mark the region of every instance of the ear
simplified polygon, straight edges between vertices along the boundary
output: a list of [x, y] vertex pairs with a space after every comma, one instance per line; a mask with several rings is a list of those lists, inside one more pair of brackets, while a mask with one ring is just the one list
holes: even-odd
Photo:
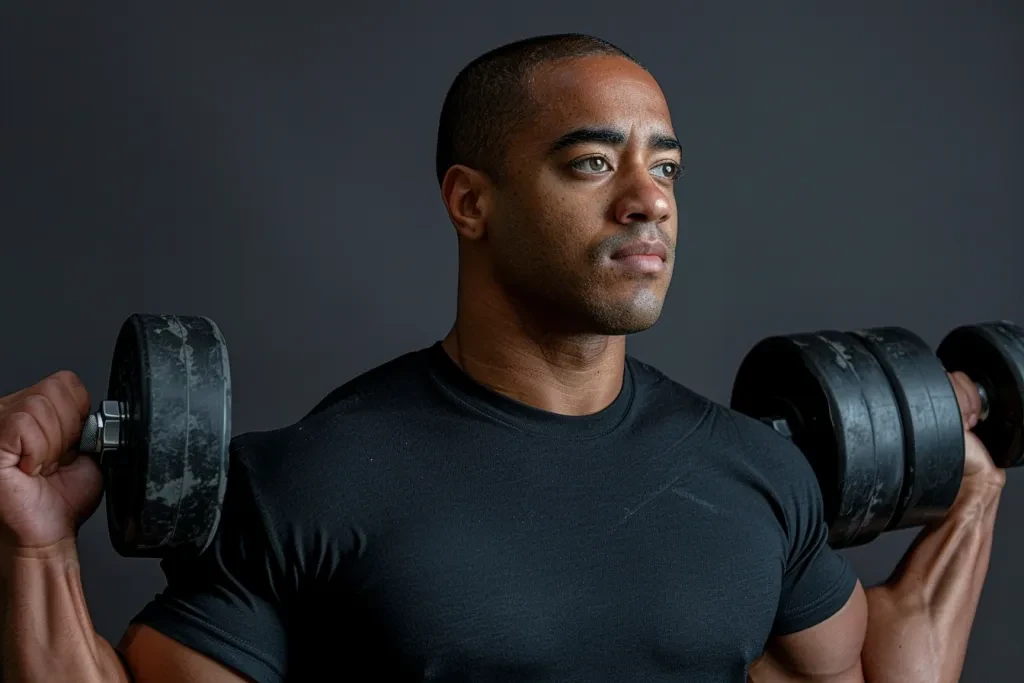
[[480, 171], [461, 165], [453, 165], [445, 174], [441, 187], [442, 198], [446, 206], [450, 218], [460, 237], [472, 240], [482, 239], [486, 233], [486, 226], [493, 204], [493, 185], [488, 177]]

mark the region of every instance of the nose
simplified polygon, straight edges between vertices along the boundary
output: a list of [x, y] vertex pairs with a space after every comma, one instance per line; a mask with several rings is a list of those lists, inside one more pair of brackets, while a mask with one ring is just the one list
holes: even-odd
[[623, 190], [615, 205], [615, 219], [621, 224], [627, 224], [639, 222], [650, 223], [661, 223], [667, 220], [671, 214], [671, 203], [667, 193], [650, 174], [646, 169], [639, 169], [634, 173], [630, 174], [630, 181]]

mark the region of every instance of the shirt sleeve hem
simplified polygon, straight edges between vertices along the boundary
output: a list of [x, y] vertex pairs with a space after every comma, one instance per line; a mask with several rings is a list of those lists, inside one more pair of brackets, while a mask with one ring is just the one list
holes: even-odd
[[837, 613], [848, 601], [856, 586], [857, 576], [851, 569], [846, 570], [836, 580], [818, 599], [796, 609], [790, 609], [780, 616], [773, 630], [773, 635], [778, 636], [789, 635], [816, 626]]
[[221, 629], [198, 618], [194, 615], [166, 605], [150, 604], [132, 620], [132, 624], [145, 625], [197, 652], [248, 677], [258, 683], [285, 683], [285, 675], [279, 666], [257, 651], [244, 641]]

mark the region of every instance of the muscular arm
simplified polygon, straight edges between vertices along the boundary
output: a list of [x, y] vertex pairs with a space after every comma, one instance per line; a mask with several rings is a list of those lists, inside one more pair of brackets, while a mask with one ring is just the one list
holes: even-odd
[[747, 679], [755, 683], [861, 683], [865, 681], [861, 660], [868, 618], [868, 595], [858, 581], [854, 592], [844, 607], [830, 618], [815, 627], [773, 639], [764, 653], [750, 668]]
[[966, 485], [946, 520], [940, 525], [921, 533], [888, 582], [872, 590], [869, 606], [869, 618], [862, 660], [866, 679], [872, 682], [891, 681], [930, 681], [955, 683], [960, 677], [970, 634], [988, 567], [1001, 485], [971, 482]]
[[244, 678], [149, 628], [132, 627], [126, 635], [123, 649], [131, 669], [130, 676], [111, 644], [96, 633], [84, 597], [77, 551], [71, 543], [65, 543], [56, 548], [37, 551], [28, 556], [23, 552], [5, 562], [3, 577], [6, 611], [3, 632], [3, 682], [8, 683], [37, 683], [72, 680], [82, 683], [205, 683], [248, 683]]
[[977, 424], [981, 402], [975, 385], [963, 372], [949, 375], [960, 405], [965, 431], [965, 465], [959, 495], [942, 521], [923, 529], [886, 582], [863, 592], [859, 586], [843, 610], [819, 625], [772, 642], [750, 671], [751, 681], [813, 681], [821, 683], [897, 682], [955, 683], [960, 678], [970, 634], [989, 564], [997, 510], [1006, 477], [1004, 471], [996, 467], [981, 441], [970, 431]]
[[255, 683], [249, 677], [244, 677], [209, 658], [180, 644], [176, 641], [147, 626], [135, 624], [128, 629], [119, 645], [134, 676], [134, 683]]
[[774, 640], [749, 672], [749, 679], [757, 683], [794, 682], [804, 681], [817, 683], [954, 682], [959, 680], [970, 633], [989, 562], [997, 508], [1002, 487], [998, 480], [981, 479], [966, 481], [956, 502], [942, 522], [921, 532], [887, 582], [864, 591], [859, 586], [845, 607], [829, 620], [804, 631]]

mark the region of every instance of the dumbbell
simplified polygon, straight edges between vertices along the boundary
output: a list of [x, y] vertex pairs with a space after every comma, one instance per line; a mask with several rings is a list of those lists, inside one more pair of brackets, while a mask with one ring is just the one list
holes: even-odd
[[965, 456], [962, 416], [948, 373], [962, 370], [978, 385], [983, 404], [982, 420], [974, 429], [999, 467], [1014, 467], [1024, 462], [1024, 330], [1007, 321], [961, 326], [945, 337], [935, 352], [917, 335], [901, 327], [879, 327], [847, 332], [828, 330], [767, 337], [756, 344], [743, 359], [734, 379], [730, 404], [736, 410], [766, 422], [797, 445], [813, 467], [822, 492], [831, 546], [839, 548], [863, 545], [884, 532], [929, 524], [944, 517], [960, 492]]
[[171, 554], [200, 554], [210, 543], [218, 525], [227, 481], [228, 448], [231, 436], [231, 378], [226, 343], [217, 325], [206, 317], [139, 313], [131, 315], [123, 322], [115, 342], [106, 396], [84, 423], [78, 449], [96, 460], [103, 474], [109, 536], [116, 552], [127, 557], [161, 557]]

